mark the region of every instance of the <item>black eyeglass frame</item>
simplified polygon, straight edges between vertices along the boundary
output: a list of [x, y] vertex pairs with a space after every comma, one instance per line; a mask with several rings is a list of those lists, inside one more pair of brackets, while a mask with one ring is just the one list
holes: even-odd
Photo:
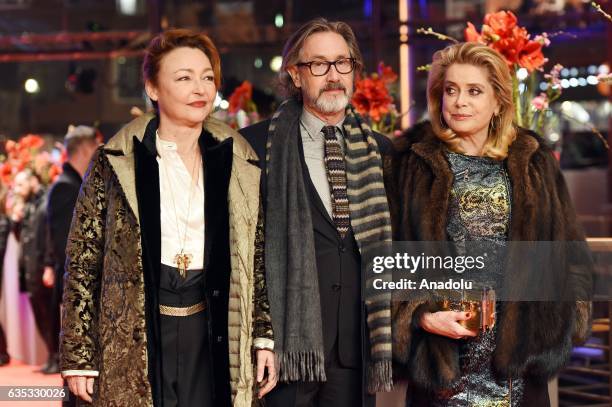
[[[347, 58], [341, 58], [337, 60], [332, 62], [323, 60], [319, 60], [307, 62], [302, 62], [296, 63], [296, 66], [301, 67], [307, 66], [311, 74], [316, 77], [324, 76], [328, 74], [333, 65], [337, 73], [342, 74], [348, 74], [354, 71], [356, 66], [356, 62], [355, 58], [349, 57]], [[327, 64], [327, 68], [324, 73], [320, 74], [315, 74], [312, 69], [312, 63], [322, 63]], [[349, 60], [351, 62], [350, 66], [350, 70], [346, 72], [342, 72], [338, 69], [336, 64], [340, 62], [345, 60]]]

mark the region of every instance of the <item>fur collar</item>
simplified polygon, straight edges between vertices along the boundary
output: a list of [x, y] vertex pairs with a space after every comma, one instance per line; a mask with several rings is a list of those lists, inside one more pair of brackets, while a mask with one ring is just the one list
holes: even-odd
[[[395, 142], [395, 148], [398, 153], [403, 153], [410, 149], [426, 161], [434, 171], [443, 172], [448, 169], [444, 157], [445, 145], [434, 133], [429, 121], [425, 121], [417, 124], [399, 137]], [[519, 128], [516, 140], [509, 146], [508, 161], [509, 170], [521, 168], [526, 168], [533, 155], [536, 151], [548, 149], [540, 137], [533, 132], [523, 128]]]

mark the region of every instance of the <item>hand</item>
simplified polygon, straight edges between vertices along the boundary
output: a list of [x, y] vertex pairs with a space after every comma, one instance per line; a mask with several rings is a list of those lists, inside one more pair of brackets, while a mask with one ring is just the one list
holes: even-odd
[[448, 337], [454, 339], [461, 339], [465, 337], [473, 337], [477, 336], [477, 332], [469, 330], [462, 326], [458, 321], [462, 321], [470, 319], [471, 316], [469, 312], [445, 311], [440, 311], [432, 313], [426, 313], [421, 317], [420, 324], [421, 327], [428, 332], [439, 335]]
[[46, 287], [50, 288], [54, 286], [55, 280], [55, 273], [53, 268], [49, 266], [44, 267], [44, 272], [42, 277], [43, 285]]
[[70, 376], [66, 378], [70, 391], [78, 397], [87, 402], [92, 403], [91, 395], [93, 394], [94, 377], [82, 376]]
[[[276, 372], [275, 358], [275, 354], [269, 350], [262, 349], [256, 351], [257, 365], [257, 375], [256, 379], [259, 387], [258, 398], [260, 399], [274, 388], [278, 380]], [[264, 370], [267, 369], [267, 375], [264, 379]]]

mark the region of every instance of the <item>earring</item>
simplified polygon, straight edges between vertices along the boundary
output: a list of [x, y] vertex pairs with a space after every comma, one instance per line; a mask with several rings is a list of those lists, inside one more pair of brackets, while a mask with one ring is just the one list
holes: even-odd
[[491, 131], [493, 131], [495, 130], [497, 126], [496, 127], [496, 122], [499, 118], [499, 115], [494, 114], [491, 119], [489, 125]]

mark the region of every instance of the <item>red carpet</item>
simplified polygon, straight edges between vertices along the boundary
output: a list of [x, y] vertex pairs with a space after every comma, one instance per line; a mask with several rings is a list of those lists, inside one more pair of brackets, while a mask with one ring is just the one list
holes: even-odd
[[[41, 367], [37, 366], [28, 365], [16, 360], [11, 360], [11, 364], [0, 367], [0, 386], [61, 386], [62, 382], [60, 374], [50, 375], [34, 372]], [[53, 407], [61, 407], [61, 401], [0, 401], [0, 407], [30, 407], [44, 406]]]

